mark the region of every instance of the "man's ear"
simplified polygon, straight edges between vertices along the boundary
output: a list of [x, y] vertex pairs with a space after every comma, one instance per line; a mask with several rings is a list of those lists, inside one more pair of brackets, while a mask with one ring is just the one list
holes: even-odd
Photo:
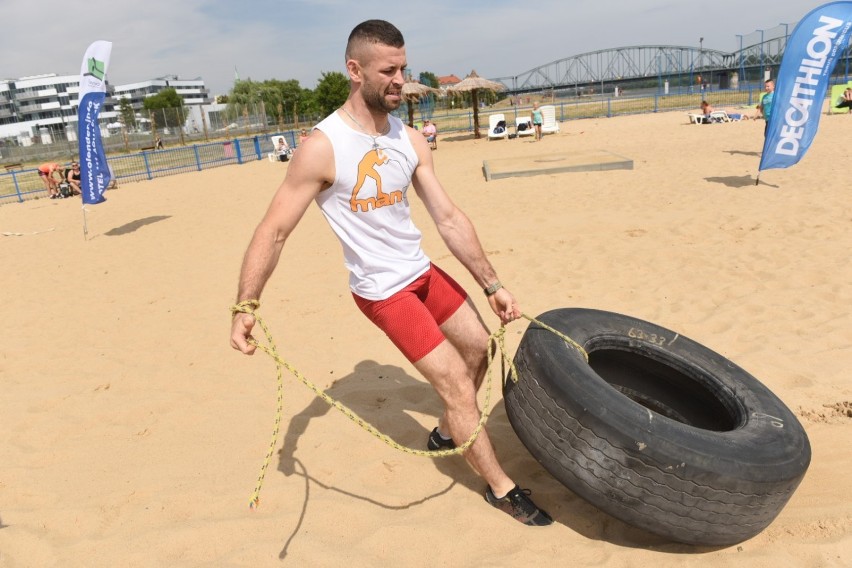
[[361, 82], [361, 67], [357, 60], [352, 59], [346, 60], [346, 66], [349, 77], [353, 82]]

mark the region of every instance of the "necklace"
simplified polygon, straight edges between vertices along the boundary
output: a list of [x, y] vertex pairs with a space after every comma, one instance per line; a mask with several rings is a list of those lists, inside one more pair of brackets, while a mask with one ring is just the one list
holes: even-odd
[[367, 131], [347, 110], [344, 105], [340, 107], [340, 108], [361, 131], [371, 137], [373, 141], [373, 149], [378, 149], [379, 147], [377, 142], [377, 138], [387, 134], [390, 129], [390, 122], [388, 122], [383, 132], [380, 132], [378, 135], [374, 136]]

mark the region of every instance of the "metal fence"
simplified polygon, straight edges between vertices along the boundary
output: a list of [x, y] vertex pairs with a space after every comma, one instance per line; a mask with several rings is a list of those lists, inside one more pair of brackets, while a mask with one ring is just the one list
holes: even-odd
[[[233, 164], [238, 164], [265, 159], [274, 151], [273, 140], [283, 136], [295, 149], [297, 136], [294, 130], [268, 135], [233, 139], [158, 150], [144, 150], [136, 153], [108, 156], [108, 164], [117, 183], [148, 180], [169, 175], [195, 171]], [[46, 197], [47, 192], [36, 168], [23, 168], [0, 173], [0, 204]]]
[[[248, 136], [221, 139], [216, 141], [192, 143], [193, 138], [189, 135], [179, 147], [167, 147], [180, 142], [172, 138], [164, 150], [152, 150], [150, 134], [123, 139], [123, 145], [113, 149], [107, 157], [116, 181], [141, 181], [169, 175], [265, 159], [273, 150], [273, 139], [283, 135], [293, 149], [297, 144], [298, 133], [294, 129], [259, 133], [251, 117], [245, 117], [245, 124], [228, 124], [226, 132], [241, 133]], [[680, 110], [698, 111], [701, 101], [706, 99], [715, 107], [755, 107], [761, 91], [755, 87], [750, 89], [720, 90], [680, 94], [656, 94], [629, 96], [576, 96], [572, 94], [548, 93], [547, 97], [535, 96], [538, 103], [555, 105], [557, 121], [563, 122], [572, 120]], [[46, 197], [47, 193], [36, 169], [15, 164], [5, 166], [9, 171], [0, 174], [0, 204]], [[428, 108], [428, 114], [438, 127], [440, 136], [455, 133], [470, 133], [474, 129], [473, 109], [432, 108]], [[492, 106], [479, 109], [480, 130], [487, 129], [489, 113], [503, 113], [510, 126], [518, 114], [529, 115], [531, 108], [525, 98], [501, 101]], [[405, 122], [408, 118], [408, 109], [403, 105], [395, 114]], [[415, 108], [415, 121], [420, 122], [424, 116], [420, 108]], [[145, 148], [136, 152], [120, 152], [128, 147]]]

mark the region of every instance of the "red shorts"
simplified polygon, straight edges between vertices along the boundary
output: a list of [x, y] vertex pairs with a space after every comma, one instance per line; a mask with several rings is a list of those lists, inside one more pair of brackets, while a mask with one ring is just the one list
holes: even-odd
[[383, 300], [372, 301], [353, 294], [354, 300], [363, 313], [386, 334], [412, 364], [423, 358], [446, 339], [440, 328], [468, 298], [463, 288], [433, 263], [429, 270], [405, 288]]

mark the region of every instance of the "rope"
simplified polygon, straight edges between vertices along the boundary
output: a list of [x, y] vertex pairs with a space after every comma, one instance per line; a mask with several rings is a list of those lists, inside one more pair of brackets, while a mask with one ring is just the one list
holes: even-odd
[[[264, 345], [251, 338], [248, 342], [269, 355], [275, 362], [277, 374], [277, 404], [271, 441], [249, 502], [249, 508], [258, 507], [260, 500], [260, 493], [266, 473], [277, 444], [283, 410], [283, 379], [282, 368], [286, 369], [325, 402], [338, 410], [363, 429], [389, 446], [408, 454], [423, 457], [435, 458], [462, 454], [474, 443], [489, 417], [492, 380], [492, 365], [496, 352], [500, 353], [501, 362], [509, 366], [508, 377], [517, 384], [518, 378], [517, 370], [505, 347], [505, 324], [489, 336], [487, 348], [488, 356], [486, 392], [483, 411], [476, 428], [465, 442], [454, 449], [430, 451], [416, 449], [403, 446], [378, 430], [359, 416], [353, 411], [321, 390], [278, 354], [272, 335], [264, 321], [255, 311], [261, 306], [257, 300], [245, 300], [229, 308], [232, 314], [245, 313], [254, 317], [264, 334], [268, 345]], [[555, 329], [526, 314], [521, 314], [525, 319], [555, 334], [572, 347], [581, 353], [588, 363], [588, 354], [578, 343]]]

